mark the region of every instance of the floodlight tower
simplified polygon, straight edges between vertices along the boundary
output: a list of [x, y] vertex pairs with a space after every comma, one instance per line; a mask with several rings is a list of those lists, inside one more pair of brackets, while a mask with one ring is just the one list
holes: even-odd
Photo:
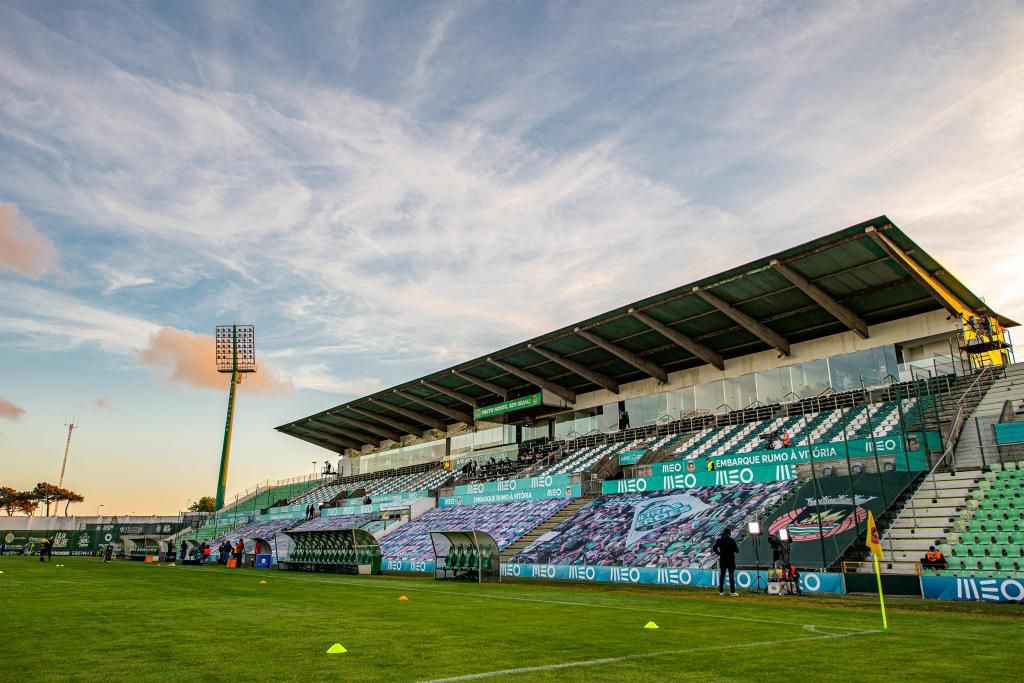
[[216, 509], [223, 507], [227, 481], [227, 477], [233, 422], [236, 387], [241, 381], [243, 374], [256, 372], [254, 325], [217, 325], [215, 339], [215, 355], [217, 370], [221, 373], [230, 373], [229, 398], [216, 497]]

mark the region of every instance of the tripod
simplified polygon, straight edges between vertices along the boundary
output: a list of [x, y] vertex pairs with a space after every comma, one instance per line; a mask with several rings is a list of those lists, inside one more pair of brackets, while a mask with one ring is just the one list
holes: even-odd
[[767, 590], [767, 582], [762, 578], [760, 573], [761, 569], [759, 554], [759, 540], [760, 536], [756, 536], [753, 544], [755, 552], [755, 576], [751, 582], [749, 589], [750, 592], [757, 593], [762, 592]]

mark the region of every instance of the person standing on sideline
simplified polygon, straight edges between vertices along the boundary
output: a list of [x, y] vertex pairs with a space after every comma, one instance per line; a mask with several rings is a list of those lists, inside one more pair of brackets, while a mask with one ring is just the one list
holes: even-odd
[[244, 555], [244, 544], [242, 539], [239, 539], [237, 544], [234, 550], [234, 554], [236, 562], [236, 568], [242, 568], [242, 563]]
[[731, 536], [731, 529], [725, 528], [712, 547], [712, 552], [719, 557], [719, 595], [724, 595], [724, 587], [726, 572], [728, 572], [731, 596], [738, 596], [735, 589], [735, 557], [739, 550], [735, 541]]
[[52, 561], [52, 547], [53, 541], [51, 537], [44, 537], [40, 547], [40, 562], [48, 561]]

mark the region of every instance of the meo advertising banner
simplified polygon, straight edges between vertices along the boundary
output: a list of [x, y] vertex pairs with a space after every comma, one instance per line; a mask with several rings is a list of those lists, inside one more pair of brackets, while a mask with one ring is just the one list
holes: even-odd
[[501, 503], [577, 497], [581, 496], [581, 486], [577, 484], [570, 484], [571, 479], [570, 475], [560, 474], [513, 480], [505, 480], [476, 484], [461, 485], [455, 488], [455, 495], [439, 498], [437, 507], [452, 507], [464, 505]]
[[[718, 571], [711, 569], [668, 567], [619, 567], [580, 565], [555, 565], [502, 563], [500, 575], [521, 578], [530, 578], [676, 586], [717, 587]], [[807, 572], [800, 575], [800, 590], [809, 593], [845, 593], [842, 575], [837, 573]], [[405, 572], [434, 572], [434, 561], [386, 560], [382, 560], [382, 570]], [[736, 573], [737, 588], [750, 588], [758, 572], [739, 569]], [[767, 570], [762, 570], [760, 574], [762, 580], [768, 582]]]
[[996, 578], [945, 576], [921, 576], [923, 594], [925, 598], [953, 600], [964, 600], [1005, 603], [1024, 603], [1024, 578]]
[[[713, 569], [666, 567], [620, 567], [577, 565], [502, 564], [502, 576], [529, 578], [679, 586], [717, 588], [718, 571]], [[842, 575], [834, 573], [809, 572], [801, 574], [799, 583], [802, 591], [809, 593], [845, 593]], [[766, 584], [768, 580], [767, 570], [760, 571], [736, 570], [736, 588], [750, 588], [758, 574]]]

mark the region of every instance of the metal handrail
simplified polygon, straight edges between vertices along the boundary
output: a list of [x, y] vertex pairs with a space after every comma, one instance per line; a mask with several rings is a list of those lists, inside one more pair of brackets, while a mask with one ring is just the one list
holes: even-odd
[[955, 474], [955, 451], [965, 421], [964, 410], [964, 401], [985, 375], [992, 368], [985, 368], [968, 387], [961, 396], [954, 404], [956, 411], [950, 425], [942, 454], [937, 460], [909, 499], [909, 505], [904, 507], [888, 526], [886, 536], [889, 540], [890, 556], [894, 557], [892, 542], [891, 531], [909, 507], [913, 518], [913, 529], [917, 531], [916, 500], [916, 495], [931, 477], [933, 488], [933, 500], [938, 501], [938, 492], [936, 474], [939, 467], [949, 458], [951, 462], [950, 471]]

